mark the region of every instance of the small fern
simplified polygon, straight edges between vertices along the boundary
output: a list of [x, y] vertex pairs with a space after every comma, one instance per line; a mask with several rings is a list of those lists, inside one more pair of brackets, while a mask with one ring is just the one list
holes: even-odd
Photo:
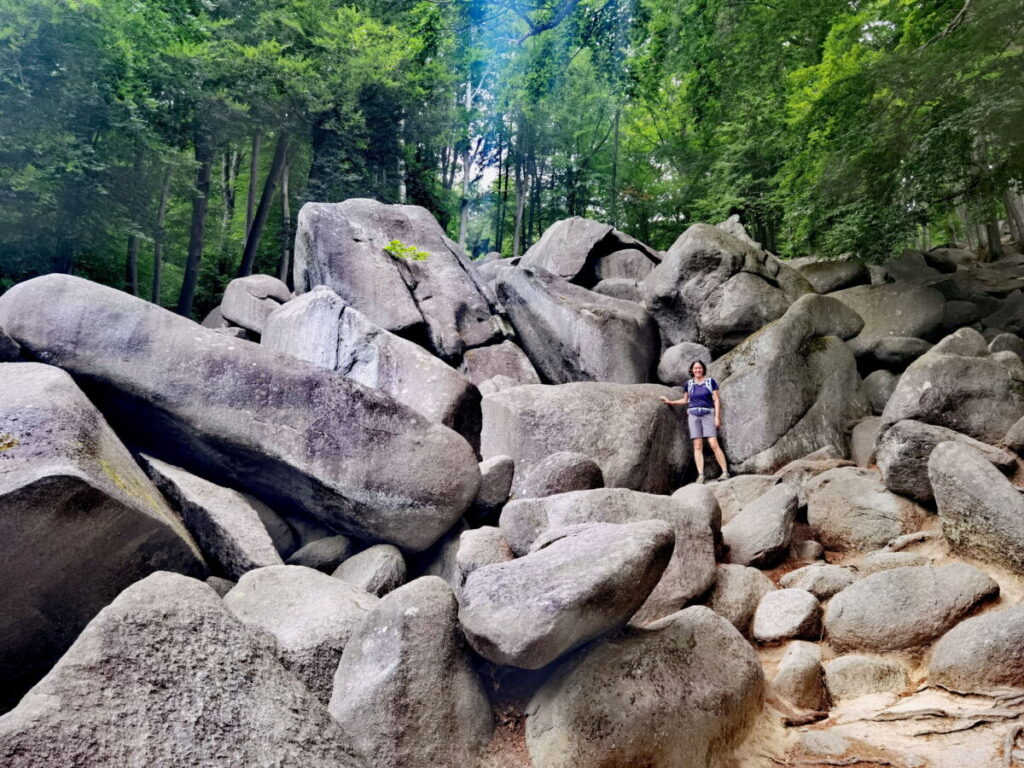
[[385, 246], [384, 251], [394, 258], [405, 259], [409, 259], [417, 261], [425, 261], [428, 257], [428, 252], [422, 251], [414, 246], [408, 245], [396, 239], [391, 241]]

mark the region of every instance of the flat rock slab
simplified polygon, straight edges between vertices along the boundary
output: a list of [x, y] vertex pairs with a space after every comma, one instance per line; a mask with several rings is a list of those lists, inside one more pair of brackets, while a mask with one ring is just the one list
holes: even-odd
[[352, 635], [379, 601], [361, 589], [305, 567], [280, 565], [260, 569], [244, 575], [224, 598], [224, 605], [244, 624], [267, 631], [275, 637], [279, 657], [284, 665], [326, 706], [330, 699], [335, 671], [345, 646]]
[[866, 695], [881, 693], [901, 693], [907, 688], [909, 680], [906, 668], [900, 661], [859, 654], [850, 654], [836, 658], [825, 665], [825, 679], [829, 694], [835, 700], [850, 699]]
[[446, 427], [432, 423], [386, 395], [328, 371], [220, 334], [123, 292], [67, 275], [51, 275], [20, 283], [0, 297], [0, 324], [35, 356], [64, 369], [88, 387], [91, 397], [124, 437], [159, 459], [250, 491], [283, 513], [290, 508], [369, 541], [382, 541], [413, 550], [425, 549], [456, 521], [476, 496], [480, 474], [471, 445]]
[[260, 518], [259, 512], [243, 495], [230, 489], [224, 488], [183, 470], [150, 457], [142, 456], [142, 463], [150, 477], [179, 514], [205, 556], [223, 576], [235, 582], [251, 569], [284, 564]]
[[11, 768], [37, 768], [41, 766], [187, 766], [276, 768], [283, 765], [301, 765], [313, 768], [364, 768], [364, 762], [353, 754], [348, 740], [320, 702], [277, 659], [271, 638], [248, 628], [228, 611], [213, 589], [196, 580], [170, 573], [156, 573], [128, 588], [90, 623], [57, 666], [9, 713], [0, 718], [0, 762]]
[[727, 757], [761, 710], [764, 691], [763, 672], [753, 649], [728, 622], [702, 606], [692, 606], [646, 628], [630, 630], [623, 636], [605, 640], [563, 663], [527, 706], [526, 739], [530, 760], [535, 768], [646, 766], [650, 768], [704, 768], [715, 760]]
[[929, 684], [940, 686], [960, 693], [999, 694], [1008, 689], [1024, 690], [1024, 603], [1002, 610], [994, 611], [963, 621], [944, 635], [934, 646], [929, 665]]
[[469, 574], [461, 591], [459, 619], [470, 645], [482, 656], [494, 663], [538, 670], [571, 649], [626, 624], [656, 586], [669, 560], [674, 542], [673, 528], [665, 521], [651, 520], [622, 525], [591, 523], [551, 531], [537, 550], [510, 562], [480, 567]]
[[983, 572], [963, 562], [942, 566], [903, 567], [876, 573], [858, 581], [832, 598], [825, 614], [825, 629], [834, 646], [844, 649], [875, 651], [897, 650], [923, 645], [937, 638], [954, 626], [984, 601], [999, 594], [998, 584]]
[[799, 589], [782, 589], [766, 593], [760, 601], [753, 617], [752, 630], [754, 639], [764, 644], [796, 639], [819, 639], [821, 622], [821, 607], [816, 597], [809, 592]]
[[762, 597], [776, 588], [770, 578], [758, 569], [740, 565], [728, 564], [719, 564], [716, 570], [714, 585], [703, 602], [709, 608], [727, 620], [743, 634], [749, 635], [752, 619]]
[[68, 374], [54, 367], [28, 362], [0, 364], [0, 539], [4, 547], [0, 565], [0, 607], [4, 628], [0, 633], [0, 711], [11, 707], [60, 657], [95, 614], [132, 583], [157, 570], [177, 571], [198, 577], [206, 576], [206, 565], [188, 531], [89, 400]]
[[728, 562], [761, 568], [771, 568], [787, 556], [792, 538], [798, 505], [797, 492], [787, 485], [775, 485], [759, 498], [751, 502], [727, 524], [722, 527], [723, 542], [728, 546]]

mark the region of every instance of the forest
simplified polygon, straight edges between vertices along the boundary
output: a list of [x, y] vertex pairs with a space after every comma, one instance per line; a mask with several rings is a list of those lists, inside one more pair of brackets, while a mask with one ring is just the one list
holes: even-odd
[[469, 254], [520, 255], [554, 221], [576, 215], [603, 220], [663, 250], [691, 223], [738, 215], [754, 238], [782, 257], [853, 255], [866, 261], [882, 259], [906, 246], [957, 242], [998, 255], [1001, 225], [1024, 240], [1024, 0], [298, 0], [0, 0], [0, 291], [23, 279], [48, 272], [72, 273], [120, 288], [197, 319], [217, 304], [227, 281], [254, 272], [288, 276], [296, 216], [303, 203], [360, 197], [425, 206]]

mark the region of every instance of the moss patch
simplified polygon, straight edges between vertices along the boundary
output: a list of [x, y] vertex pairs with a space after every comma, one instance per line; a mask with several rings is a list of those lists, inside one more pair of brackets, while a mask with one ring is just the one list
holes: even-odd
[[19, 445], [19, 441], [15, 436], [8, 433], [2, 433], [0, 436], [0, 451], [4, 451], [12, 449]]

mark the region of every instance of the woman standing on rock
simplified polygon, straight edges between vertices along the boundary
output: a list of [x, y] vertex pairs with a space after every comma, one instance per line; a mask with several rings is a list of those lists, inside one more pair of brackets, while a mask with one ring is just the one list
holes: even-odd
[[689, 372], [691, 377], [686, 383], [686, 392], [680, 400], [670, 400], [664, 396], [660, 399], [665, 403], [671, 405], [687, 405], [689, 430], [693, 443], [693, 451], [698, 473], [697, 484], [705, 482], [704, 468], [703, 441], [707, 439], [718, 463], [722, 469], [721, 480], [730, 478], [726, 460], [717, 439], [717, 430], [720, 426], [720, 408], [719, 385], [714, 379], [706, 376], [706, 365], [699, 360], [692, 363]]

